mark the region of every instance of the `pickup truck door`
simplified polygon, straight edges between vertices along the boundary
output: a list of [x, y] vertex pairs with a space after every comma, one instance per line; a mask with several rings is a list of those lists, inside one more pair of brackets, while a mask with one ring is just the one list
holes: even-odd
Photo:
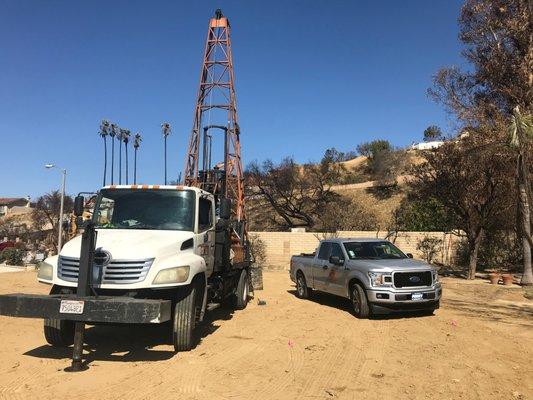
[[197, 254], [204, 258], [206, 265], [206, 273], [208, 277], [212, 274], [214, 267], [215, 232], [214, 228], [215, 212], [212, 199], [206, 196], [201, 196], [199, 200], [197, 228], [196, 242], [197, 250]]
[[343, 265], [335, 265], [329, 262], [329, 258], [327, 263], [328, 267], [326, 271], [327, 271], [327, 275], [325, 283], [326, 291], [330, 293], [342, 296], [346, 296], [346, 289], [345, 289], [347, 274], [348, 276], [349, 271], [346, 267], [346, 258], [343, 252], [341, 245], [338, 243], [332, 243], [330, 254], [330, 256], [337, 256], [340, 260], [344, 260]]
[[313, 261], [312, 269], [313, 279], [313, 288], [317, 290], [326, 291], [326, 284], [327, 272], [329, 261], [329, 256], [331, 249], [331, 242], [322, 242], [315, 258]]

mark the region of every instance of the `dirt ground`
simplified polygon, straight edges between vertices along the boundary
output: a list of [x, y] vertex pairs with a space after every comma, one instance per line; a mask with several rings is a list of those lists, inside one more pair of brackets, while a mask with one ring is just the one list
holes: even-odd
[[[114, 327], [110, 326], [88, 327], [86, 338], [86, 356], [91, 369], [80, 373], [66, 373], [62, 369], [69, 364], [70, 349], [56, 349], [44, 344], [41, 320], [0, 317], [0, 399], [325, 399], [533, 399], [533, 301], [524, 299], [522, 289], [491, 286], [484, 281], [468, 282], [444, 278], [444, 297], [441, 308], [431, 317], [405, 315], [368, 320], [357, 320], [350, 314], [347, 302], [328, 295], [316, 295], [313, 300], [298, 300], [286, 272], [264, 272], [265, 291], [256, 291], [255, 297], [244, 311], [214, 310], [200, 330], [201, 341], [192, 352], [175, 355], [169, 341], [168, 326]], [[0, 274], [0, 293], [46, 293], [49, 287], [36, 283], [34, 271]], [[265, 300], [267, 305], [257, 305], [257, 299]]]

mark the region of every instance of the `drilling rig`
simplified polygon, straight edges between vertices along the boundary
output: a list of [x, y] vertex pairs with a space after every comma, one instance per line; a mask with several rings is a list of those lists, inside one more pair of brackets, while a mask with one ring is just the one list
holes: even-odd
[[[57, 256], [48, 257], [39, 267], [38, 280], [51, 286], [50, 295], [13, 294], [0, 296], [0, 315], [44, 319], [44, 334], [49, 345], [62, 347], [73, 345], [72, 365], [65, 370], [78, 371], [86, 369], [82, 353], [85, 324], [157, 324], [171, 321], [172, 342], [176, 351], [188, 351], [196, 345], [195, 328], [209, 310], [224, 305], [239, 309], [245, 308], [249, 299], [251, 258], [246, 227], [243, 190], [243, 173], [240, 152], [240, 132], [237, 116], [229, 21], [218, 9], [214, 18], [210, 18], [192, 130], [186, 159], [183, 185], [107, 185], [98, 191], [91, 220], [83, 221], [84, 196], [75, 197], [74, 212], [83, 228], [83, 234], [68, 241]], [[212, 166], [213, 144], [222, 140], [223, 160]]]
[[[214, 18], [210, 19], [200, 77], [200, 81], [194, 113], [194, 117], [184, 169], [184, 185], [197, 187], [213, 194], [217, 200], [226, 199], [231, 202], [231, 248], [237, 260], [242, 261], [250, 259], [244, 202], [244, 184], [240, 142], [240, 130], [238, 119], [235, 90], [235, 83], [229, 19], [217, 8]], [[223, 162], [212, 166], [212, 152], [213, 136], [217, 133], [222, 134], [223, 152]], [[201, 170], [199, 151], [202, 147]], [[217, 124], [214, 120], [218, 117], [221, 122]]]

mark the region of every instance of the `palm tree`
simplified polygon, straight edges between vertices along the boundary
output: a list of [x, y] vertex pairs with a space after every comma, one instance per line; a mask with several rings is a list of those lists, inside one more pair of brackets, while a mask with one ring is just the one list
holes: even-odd
[[114, 138], [117, 136], [118, 132], [118, 128], [116, 124], [112, 123], [110, 126], [109, 136], [111, 137], [112, 152], [111, 159], [111, 184], [114, 184]]
[[137, 152], [139, 147], [142, 140], [140, 133], [137, 133], [134, 137], [134, 141], [133, 145], [134, 149], [134, 184], [138, 183], [137, 182]]
[[122, 145], [124, 133], [127, 131], [125, 129], [119, 128], [119, 134], [117, 135], [117, 139], [119, 142], [119, 184], [122, 184]]
[[160, 126], [162, 126], [162, 131], [164, 138], [164, 180], [165, 186], [167, 183], [167, 138], [170, 134], [171, 132], [171, 128], [169, 123], [164, 123]]
[[523, 265], [524, 269], [521, 281], [521, 285], [533, 285], [533, 275], [531, 255], [531, 249], [533, 246], [533, 239], [531, 229], [532, 222], [531, 207], [531, 195], [528, 172], [528, 164], [527, 155], [528, 141], [533, 140], [533, 116], [530, 115], [522, 116], [518, 107], [514, 107], [511, 125], [509, 129], [510, 137], [510, 146], [516, 151], [517, 161], [517, 181], [519, 196], [520, 223], [519, 229], [522, 237], [523, 259]]
[[127, 152], [129, 140], [131, 133], [129, 130], [125, 129], [123, 132], [122, 139], [124, 141], [125, 147], [125, 166], [126, 180], [126, 184], [128, 184], [128, 150]]
[[107, 137], [109, 133], [109, 122], [105, 119], [101, 122], [99, 134], [103, 139], [104, 145], [104, 160], [103, 181], [103, 186], [107, 185], [106, 184], [107, 164]]

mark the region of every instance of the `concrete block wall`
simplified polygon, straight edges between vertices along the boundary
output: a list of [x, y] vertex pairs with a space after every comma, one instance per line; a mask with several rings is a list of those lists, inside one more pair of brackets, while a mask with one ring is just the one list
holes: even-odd
[[[301, 253], [309, 253], [315, 251], [320, 240], [324, 238], [331, 237], [372, 238], [385, 238], [388, 232], [384, 231], [340, 231], [335, 234], [330, 234], [307, 232], [251, 232], [250, 234], [255, 236], [262, 240], [265, 245], [265, 249], [266, 261], [264, 266], [268, 268], [285, 269], [289, 269], [290, 257]], [[405, 253], [412, 253], [415, 258], [422, 259], [422, 253], [416, 249], [419, 242], [425, 237], [435, 237], [443, 240], [443, 245], [441, 250], [436, 257], [435, 261], [448, 265], [453, 263], [456, 247], [460, 239], [453, 235], [440, 232], [401, 232], [388, 238]]]

